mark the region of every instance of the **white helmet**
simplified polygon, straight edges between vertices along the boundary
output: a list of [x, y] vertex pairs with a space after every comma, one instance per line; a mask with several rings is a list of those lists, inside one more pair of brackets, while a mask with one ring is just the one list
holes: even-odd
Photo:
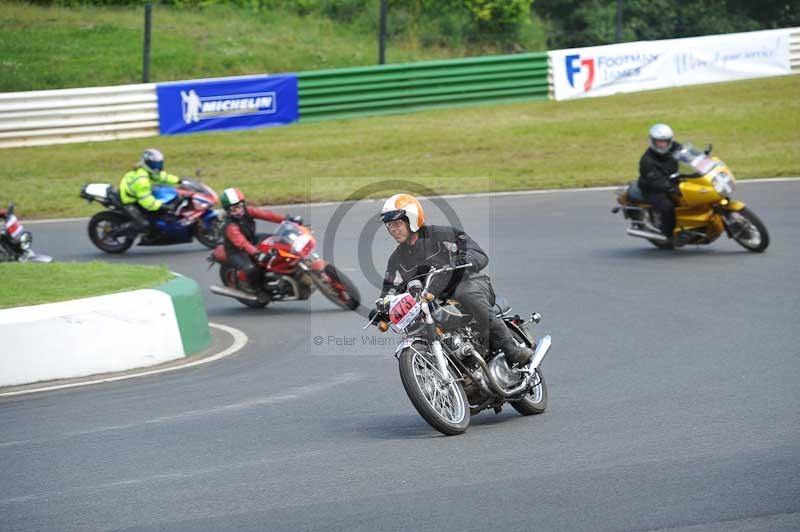
[[411, 232], [417, 232], [424, 224], [424, 212], [421, 204], [416, 198], [408, 194], [401, 193], [393, 196], [386, 200], [381, 211], [380, 220], [384, 224], [390, 221], [400, 219], [407, 219]]
[[[673, 147], [673, 132], [669, 125], [660, 123], [652, 126], [649, 131], [649, 136], [648, 140], [650, 148], [660, 154], [665, 154]], [[661, 146], [657, 146], [656, 142], [657, 140], [668, 141], [667, 147]]]

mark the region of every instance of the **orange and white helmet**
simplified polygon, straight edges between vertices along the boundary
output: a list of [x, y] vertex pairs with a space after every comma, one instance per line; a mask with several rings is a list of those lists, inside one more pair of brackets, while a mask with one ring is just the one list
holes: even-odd
[[390, 221], [404, 218], [408, 221], [410, 230], [417, 233], [424, 224], [424, 212], [421, 204], [416, 198], [408, 194], [401, 193], [388, 198], [385, 202], [381, 211], [380, 220], [384, 224]]

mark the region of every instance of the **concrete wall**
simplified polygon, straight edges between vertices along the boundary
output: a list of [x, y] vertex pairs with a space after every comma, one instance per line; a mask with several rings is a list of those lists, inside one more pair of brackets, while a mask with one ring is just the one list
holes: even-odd
[[139, 290], [64, 302], [0, 310], [0, 386], [20, 385], [47, 380], [79, 377], [155, 365], [182, 357], [205, 348], [210, 344], [210, 335], [202, 299], [197, 284], [190, 279], [179, 277], [156, 289]]

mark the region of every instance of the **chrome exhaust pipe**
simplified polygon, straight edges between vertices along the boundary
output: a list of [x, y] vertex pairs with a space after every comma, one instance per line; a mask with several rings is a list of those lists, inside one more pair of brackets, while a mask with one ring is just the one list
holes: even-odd
[[255, 295], [240, 290], [227, 287], [222, 287], [214, 285], [209, 287], [211, 292], [216, 294], [234, 298], [247, 300], [249, 301], [258, 302], [259, 298]]
[[531, 372], [537, 368], [547, 354], [551, 346], [552, 342], [550, 335], [545, 335], [539, 339], [531, 362], [529, 368]]
[[627, 229], [627, 234], [631, 236], [643, 238], [660, 242], [665, 242], [669, 239], [661, 233], [657, 233], [630, 228]]

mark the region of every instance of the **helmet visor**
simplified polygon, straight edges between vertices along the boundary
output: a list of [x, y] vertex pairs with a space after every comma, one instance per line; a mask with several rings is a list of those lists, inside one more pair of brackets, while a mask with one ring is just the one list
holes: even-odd
[[380, 215], [380, 222], [385, 224], [391, 221], [398, 220], [398, 219], [407, 218], [405, 210], [395, 210], [391, 211], [385, 212]]
[[163, 170], [164, 164], [163, 160], [161, 161], [147, 161], [146, 163], [149, 168], [153, 171], [156, 172], [160, 172]]

